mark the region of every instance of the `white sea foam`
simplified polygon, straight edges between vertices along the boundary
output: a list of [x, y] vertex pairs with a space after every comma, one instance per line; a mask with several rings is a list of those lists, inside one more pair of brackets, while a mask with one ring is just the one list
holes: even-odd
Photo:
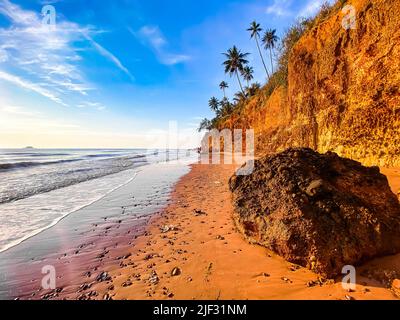
[[12, 247], [53, 226], [70, 214], [99, 200], [111, 192], [130, 182], [137, 175], [137, 170], [128, 170], [110, 176], [88, 181], [74, 185], [13, 202], [0, 205], [0, 252], [5, 251]]
[[[0, 242], [0, 253], [51, 227], [70, 214], [97, 201], [106, 195], [133, 180], [141, 165], [165, 161], [165, 152], [153, 153], [151, 157], [143, 158], [144, 150], [98, 151], [89, 150], [83, 151], [59, 150], [54, 152], [39, 150], [25, 152], [8, 150], [0, 152], [0, 163], [10, 163], [10, 157], [14, 163], [21, 162], [44, 162], [49, 161], [57, 163], [46, 165], [18, 166], [5, 170], [0, 170]], [[75, 161], [63, 161], [67, 159]]]

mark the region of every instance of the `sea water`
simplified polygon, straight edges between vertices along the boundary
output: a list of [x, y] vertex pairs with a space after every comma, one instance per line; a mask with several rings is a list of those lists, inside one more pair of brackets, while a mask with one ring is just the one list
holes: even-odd
[[89, 150], [55, 149], [51, 150], [31, 149], [0, 149], [0, 253], [16, 245], [38, 233], [52, 226], [69, 214], [98, 200], [109, 193], [134, 179], [138, 169], [143, 165], [167, 161], [187, 156], [188, 151], [180, 151], [168, 152], [164, 150], [122, 149], [117, 150], [95, 149]]

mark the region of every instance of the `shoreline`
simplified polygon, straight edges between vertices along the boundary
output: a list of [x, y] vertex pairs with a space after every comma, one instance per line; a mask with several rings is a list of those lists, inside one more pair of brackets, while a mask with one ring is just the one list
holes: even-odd
[[65, 217], [55, 225], [43, 231], [0, 254], [0, 276], [3, 281], [0, 282], [0, 299], [14, 298], [29, 299], [40, 299], [49, 291], [41, 289], [42, 267], [51, 265], [55, 267], [57, 278], [57, 288], [62, 287], [67, 292], [76, 292], [80, 284], [80, 279], [91, 269], [93, 273], [114, 259], [111, 255], [120, 251], [126, 251], [126, 247], [130, 246], [133, 240], [145, 231], [147, 221], [153, 213], [157, 213], [169, 201], [168, 196], [174, 183], [183, 175], [188, 172], [188, 164], [173, 162], [167, 163], [157, 163], [142, 167], [140, 172], [128, 182], [89, 205], [84, 207]]
[[[151, 217], [144, 228], [145, 232], [120, 252], [120, 256], [108, 261], [101, 270], [107, 276], [99, 280], [99, 273], [81, 278], [79, 292], [61, 292], [47, 298], [51, 299], [142, 300], [228, 300], [232, 299], [285, 300], [303, 300], [304, 298], [316, 300], [365, 300], [398, 299], [385, 285], [376, 280], [383, 271], [392, 270], [400, 271], [400, 255], [377, 259], [357, 268], [357, 289], [350, 293], [342, 288], [341, 279], [331, 280], [322, 279], [317, 275], [308, 270], [287, 262], [266, 248], [248, 243], [236, 229], [232, 217], [232, 208], [227, 182], [236, 167], [232, 165], [211, 166], [198, 164], [193, 164], [189, 173], [178, 180], [170, 196], [171, 200], [165, 208]], [[394, 180], [399, 181], [399, 170]]]
[[132, 182], [140, 171], [140, 167], [136, 167], [138, 168], [134, 169], [134, 176], [125, 182], [118, 186], [110, 190], [104, 194], [84, 205], [67, 213], [60, 217], [54, 220], [51, 224], [36, 231], [18, 240], [7, 245], [2, 249], [0, 249], [0, 254], [4, 253], [23, 243], [49, 229], [55, 226], [70, 215], [73, 214], [94, 204], [113, 192], [119, 189]]

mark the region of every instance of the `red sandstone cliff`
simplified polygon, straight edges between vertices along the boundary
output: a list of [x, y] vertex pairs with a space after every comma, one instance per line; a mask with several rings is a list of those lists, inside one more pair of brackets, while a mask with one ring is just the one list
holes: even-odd
[[257, 151], [261, 154], [280, 151], [293, 146], [310, 147], [321, 152], [333, 151], [342, 156], [361, 161], [364, 165], [400, 166], [400, 0], [354, 0], [345, 2], [356, 8], [356, 30], [345, 30], [342, 26], [343, 13], [339, 10], [333, 14], [326, 20], [307, 32], [298, 42], [292, 51], [289, 62], [288, 86], [276, 89], [269, 98], [262, 91], [248, 102], [239, 116], [242, 122], [256, 130], [257, 136]]

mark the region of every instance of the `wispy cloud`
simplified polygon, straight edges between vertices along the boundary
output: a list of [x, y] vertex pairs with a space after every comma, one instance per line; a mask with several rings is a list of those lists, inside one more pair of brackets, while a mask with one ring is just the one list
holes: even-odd
[[140, 30], [136, 32], [129, 28], [128, 30], [136, 37], [145, 45], [149, 46], [155, 53], [158, 59], [162, 64], [169, 65], [173, 65], [185, 62], [190, 60], [190, 56], [183, 54], [177, 54], [169, 52], [167, 48], [168, 42], [158, 26], [143, 26]]
[[99, 111], [101, 111], [106, 109], [106, 107], [100, 103], [96, 102], [94, 102], [86, 101], [76, 106], [79, 108], [93, 108]]
[[293, 13], [290, 8], [292, 4], [292, 0], [274, 0], [273, 4], [267, 7], [266, 12], [268, 14], [273, 15], [279, 17], [287, 16], [291, 16]]
[[35, 13], [28, 11], [24, 11], [20, 9], [20, 7], [14, 4], [7, 0], [2, 0], [0, 3], [0, 13], [8, 17], [13, 21], [18, 23], [18, 24], [27, 26], [28, 25], [32, 25], [36, 24], [37, 20], [37, 17]]
[[[37, 93], [57, 103], [65, 105], [59, 95], [66, 92], [79, 93], [86, 96], [88, 91], [93, 87], [88, 84], [76, 63], [80, 58], [72, 43], [82, 39], [82, 35], [91, 31], [87, 28], [83, 28], [76, 24], [65, 21], [59, 22], [55, 30], [51, 30], [43, 25], [39, 14], [32, 11], [25, 10], [7, 0], [1, 0], [0, 5], [0, 13], [7, 17], [11, 25], [7, 28], [0, 28], [0, 63], [3, 70], [0, 74], [0, 78], [19, 86]], [[14, 72], [5, 71], [5, 67]]]
[[133, 80], [135, 79], [133, 75], [131, 73], [121, 62], [115, 55], [106, 49], [97, 42], [92, 39], [93, 38], [88, 37], [87, 38], [97, 51], [103, 56], [112, 62], [121, 70], [126, 74]]
[[32, 83], [17, 76], [1, 71], [0, 72], [0, 79], [7, 81], [22, 88], [35, 92], [42, 96], [47, 98], [57, 103], [62, 105], [67, 106], [62, 100], [51, 92], [41, 86], [34, 83]]
[[100, 32], [92, 27], [84, 27], [78, 24], [66, 20], [57, 19], [57, 25], [55, 29], [51, 29], [43, 25], [39, 12], [27, 10], [7, 0], [0, 0], [0, 14], [6, 17], [10, 23], [9, 27], [0, 28], [0, 79], [39, 94], [61, 105], [67, 105], [62, 101], [67, 99], [68, 95], [88, 96], [89, 92], [95, 89], [82, 71], [81, 64], [82, 60], [80, 53], [82, 44], [91, 44], [99, 54], [107, 58], [117, 67], [133, 79], [132, 75], [116, 56], [93, 39]]

